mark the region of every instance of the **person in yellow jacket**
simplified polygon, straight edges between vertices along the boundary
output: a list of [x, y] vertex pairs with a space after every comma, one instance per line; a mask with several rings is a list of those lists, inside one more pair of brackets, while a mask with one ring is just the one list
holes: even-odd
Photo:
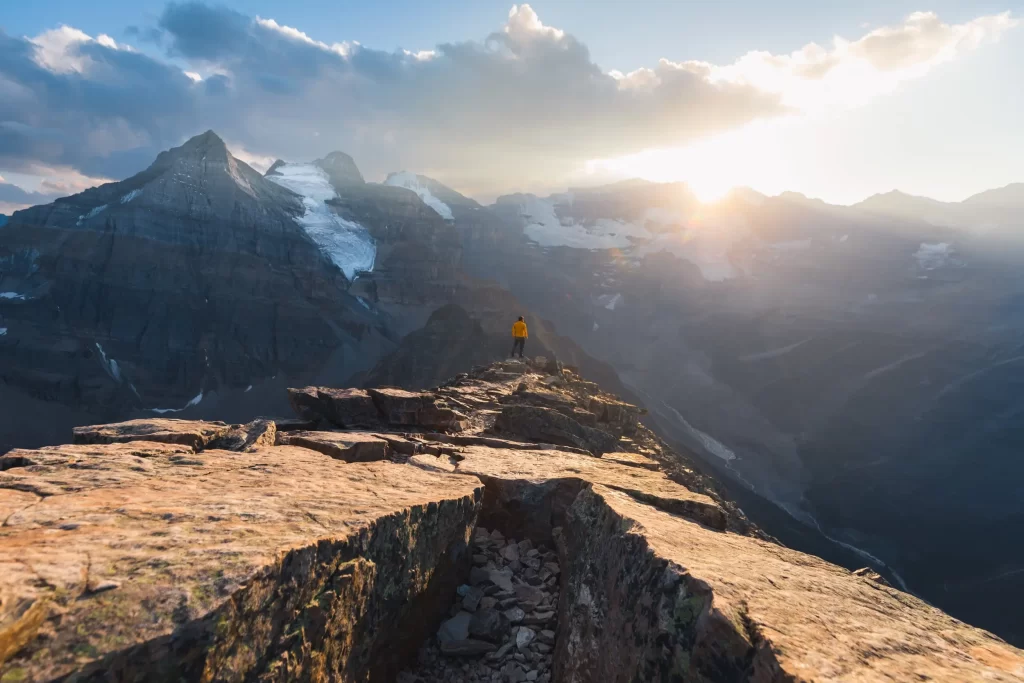
[[512, 330], [514, 341], [512, 352], [510, 357], [514, 357], [518, 348], [519, 357], [523, 358], [525, 343], [528, 338], [528, 334], [527, 325], [521, 315], [513, 325]]

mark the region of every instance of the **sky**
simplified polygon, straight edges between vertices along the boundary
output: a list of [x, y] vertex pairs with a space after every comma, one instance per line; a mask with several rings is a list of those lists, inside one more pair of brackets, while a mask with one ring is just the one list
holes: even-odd
[[469, 0], [444, 3], [250, 0], [216, 4], [154, 0], [37, 0], [32, 3], [0, 2], [0, 214], [141, 171], [159, 152], [209, 128], [217, 131], [237, 155], [261, 170], [276, 158], [309, 161], [337, 148], [352, 154], [368, 179], [381, 181], [390, 170], [423, 172], [483, 201], [517, 190], [543, 193], [630, 177], [686, 181], [703, 197], [711, 200], [737, 185], [772, 194], [792, 190], [835, 203], [851, 203], [891, 188], [953, 202], [986, 189], [1024, 180], [1024, 88], [1024, 0], [811, 2], [803, 0], [666, 1], [538, 0], [530, 4]]

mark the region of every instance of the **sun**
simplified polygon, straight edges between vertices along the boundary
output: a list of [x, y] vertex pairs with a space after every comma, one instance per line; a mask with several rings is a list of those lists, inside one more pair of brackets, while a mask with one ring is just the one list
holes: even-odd
[[732, 182], [716, 177], [712, 174], [705, 177], [692, 177], [685, 181], [689, 188], [700, 202], [705, 203], [712, 203], [723, 199], [730, 191], [736, 187]]
[[684, 147], [669, 147], [653, 149], [622, 157], [591, 161], [587, 166], [588, 170], [620, 178], [639, 178], [655, 182], [685, 182], [699, 201], [707, 203], [722, 199], [734, 188], [747, 186], [769, 191], [786, 180], [785, 153], [780, 149], [777, 131], [770, 126], [757, 123], [695, 141]]

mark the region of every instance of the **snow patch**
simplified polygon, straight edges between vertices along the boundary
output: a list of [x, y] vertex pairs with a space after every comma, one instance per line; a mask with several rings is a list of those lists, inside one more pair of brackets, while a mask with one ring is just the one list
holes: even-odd
[[599, 327], [599, 325], [596, 321], [595, 323], [594, 321], [592, 331], [594, 332], [598, 331]]
[[356, 296], [356, 298], [359, 303], [368, 311], [372, 311], [372, 307], [370, 305], [366, 300], [361, 297]]
[[6, 336], [8, 329], [7, 327], [4, 327], [0, 328], [0, 336]]
[[26, 300], [26, 295], [10, 291], [7, 292], [0, 292], [0, 299], [13, 300]]
[[524, 199], [520, 207], [520, 214], [525, 223], [524, 233], [530, 240], [543, 247], [566, 247], [591, 250], [626, 249], [633, 245], [633, 241], [639, 239], [646, 240], [651, 238], [651, 234], [643, 227], [623, 221], [603, 218], [597, 220], [591, 225], [576, 223], [569, 219], [564, 221], [557, 216], [554, 202], [537, 198], [531, 197]]
[[408, 189], [416, 193], [424, 203], [446, 220], [454, 220], [450, 207], [433, 195], [428, 188], [420, 180], [416, 174], [409, 172], [400, 172], [389, 175], [383, 184]]
[[83, 221], [91, 219], [97, 216], [107, 208], [106, 204], [95, 207], [85, 214], [79, 216], [77, 220], [76, 225], [80, 226]]
[[932, 270], [949, 264], [954, 253], [951, 243], [942, 242], [940, 243], [921, 243], [919, 249], [913, 255], [919, 267], [925, 270]]
[[101, 356], [101, 361], [108, 373], [117, 382], [122, 382], [122, 377], [119, 366], [116, 360], [108, 358], [103, 348], [100, 343], [96, 342], [95, 344]]
[[607, 294], [598, 297], [598, 302], [606, 309], [614, 311], [619, 304], [623, 301], [623, 297], [621, 293], [617, 293], [613, 295]]
[[244, 391], [244, 393], [247, 393], [251, 391], [253, 387], [250, 383]]
[[366, 228], [356, 222], [345, 220], [333, 212], [326, 202], [336, 197], [336, 193], [325, 172], [313, 163], [300, 164], [283, 164], [268, 179], [300, 195], [303, 199], [304, 215], [296, 219], [323, 252], [345, 275], [349, 280], [353, 280], [358, 272], [373, 270], [376, 252], [375, 243]]
[[142, 193], [142, 189], [136, 189], [131, 191], [122, 197], [120, 201], [121, 204], [126, 204], [128, 203], [137, 197]]
[[199, 394], [189, 401], [183, 408], [177, 409], [155, 408], [148, 410], [151, 412], [162, 414], [180, 412], [197, 405], [202, 401], [203, 395], [203, 391], [200, 391]]

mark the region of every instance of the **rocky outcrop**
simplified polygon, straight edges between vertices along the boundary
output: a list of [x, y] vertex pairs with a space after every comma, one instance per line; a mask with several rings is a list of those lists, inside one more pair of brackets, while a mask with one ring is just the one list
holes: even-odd
[[194, 450], [199, 450], [215, 439], [227, 434], [231, 427], [221, 422], [192, 421], [154, 418], [134, 420], [115, 424], [77, 427], [73, 429], [74, 444], [90, 444], [147, 441], [188, 445]]
[[[279, 431], [276, 445], [260, 445], [269, 432], [264, 423], [235, 426], [204, 444], [130, 440], [14, 451], [0, 458], [0, 670], [3, 680], [314, 680], [410, 681], [759, 681], [1024, 681], [1024, 653], [890, 586], [781, 546], [758, 531], [714, 486], [641, 424], [627, 425], [606, 457], [563, 446], [506, 440], [492, 435], [495, 423], [510, 408], [560, 412], [529, 400], [587, 410], [597, 404], [623, 403], [565, 368], [550, 376], [544, 363], [507, 362], [462, 375], [430, 392], [367, 391], [383, 422], [376, 430]], [[92, 428], [89, 434], [195, 434], [202, 427], [161, 422]], [[457, 405], [462, 432], [433, 432], [421, 422]], [[246, 434], [244, 451], [219, 450], [237, 432]], [[316, 390], [301, 411], [324, 408]], [[365, 447], [385, 460], [362, 462]]]
[[[616, 448], [618, 441], [615, 436], [596, 428], [583, 425], [576, 419], [551, 408], [528, 406], [505, 406], [496, 421], [494, 428], [497, 433], [506, 434], [526, 440], [570, 446], [586, 450], [598, 455]], [[581, 415], [587, 415], [596, 422], [596, 416], [581, 410]]]
[[458, 431], [462, 429], [461, 414], [449, 407], [444, 398], [433, 392], [413, 392], [395, 388], [383, 388], [366, 390], [307, 387], [302, 389], [289, 389], [289, 396], [291, 404], [301, 419], [326, 422], [344, 428], [386, 426], [435, 431]]

